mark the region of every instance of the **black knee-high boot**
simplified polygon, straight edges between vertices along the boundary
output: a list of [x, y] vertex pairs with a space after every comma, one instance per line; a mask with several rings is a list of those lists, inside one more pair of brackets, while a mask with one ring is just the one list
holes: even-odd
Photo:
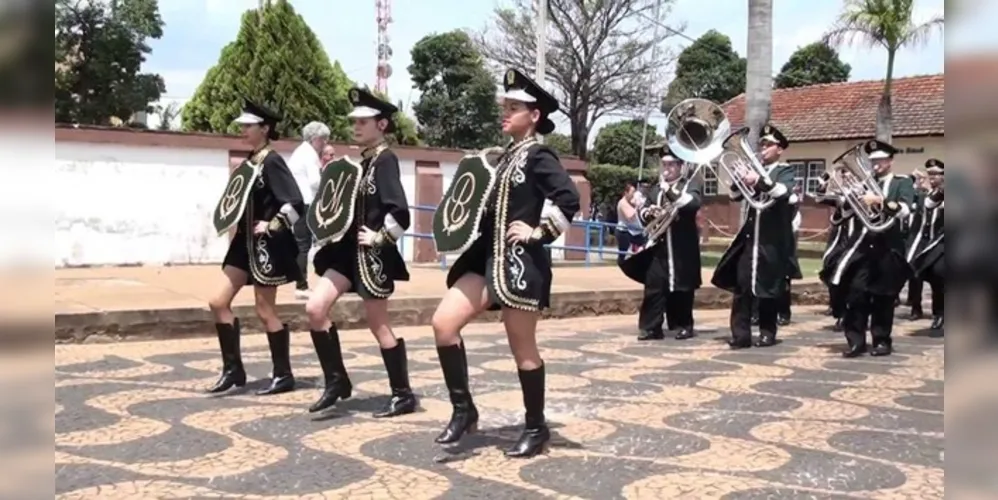
[[536, 455], [542, 451], [545, 445], [550, 439], [550, 432], [546, 424], [544, 415], [545, 395], [545, 368], [543, 364], [534, 370], [518, 370], [526, 413], [525, 418], [525, 426], [517, 442], [504, 453], [509, 457], [520, 458], [530, 457]]
[[380, 349], [389, 379], [392, 395], [390, 399], [382, 410], [374, 413], [372, 417], [379, 418], [392, 417], [412, 413], [416, 410], [417, 400], [410, 387], [407, 364], [407, 356], [404, 339], [398, 337], [396, 347], [389, 349]]
[[290, 355], [290, 332], [285, 324], [282, 329], [276, 332], [267, 332], [267, 338], [270, 349], [273, 368], [272, 378], [268, 387], [257, 391], [256, 395], [271, 395], [289, 392], [295, 389], [295, 380], [291, 370]]
[[220, 323], [215, 324], [223, 365], [219, 379], [206, 391], [210, 393], [219, 393], [224, 392], [234, 387], [242, 387], [246, 384], [247, 376], [241, 359], [240, 346], [240, 325], [237, 317], [232, 325]]
[[450, 444], [458, 442], [466, 432], [471, 434], [477, 430], [479, 414], [473, 402], [469, 387], [467, 359], [463, 341], [459, 344], [450, 346], [437, 346], [438, 355], [452, 405], [452, 415], [446, 427], [434, 441], [440, 444]]
[[325, 386], [322, 394], [318, 400], [309, 408], [309, 412], [313, 413], [321, 411], [332, 406], [340, 399], [346, 400], [352, 396], [352, 384], [348, 376], [343, 360], [341, 346], [336, 326], [334, 325], [327, 331], [311, 331], [312, 341], [323, 372]]

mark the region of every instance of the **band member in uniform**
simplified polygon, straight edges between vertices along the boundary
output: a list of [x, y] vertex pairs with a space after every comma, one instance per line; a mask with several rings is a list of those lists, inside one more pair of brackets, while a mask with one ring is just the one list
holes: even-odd
[[932, 329], [939, 330], [944, 327], [945, 289], [944, 220], [944, 162], [933, 158], [926, 161], [929, 191], [923, 201], [925, 209], [922, 238], [926, 243], [911, 260], [916, 277], [929, 283], [932, 291], [932, 312], [933, 316]]
[[[929, 243], [925, 235], [925, 215], [928, 210], [925, 205], [925, 199], [929, 189], [929, 180], [926, 174], [916, 171], [913, 176], [915, 187], [915, 196], [914, 201], [911, 205], [911, 213], [905, 221], [904, 229], [907, 236], [907, 260], [909, 264], [919, 252]], [[907, 285], [907, 298], [905, 302], [910, 308], [909, 321], [917, 321], [924, 317], [922, 305], [923, 281], [917, 274], [913, 274]]]
[[[352, 393], [352, 385], [344, 366], [337, 326], [329, 318], [329, 310], [343, 295], [353, 292], [362, 298], [369, 328], [378, 342], [388, 375], [392, 395], [384, 408], [375, 413], [373, 417], [391, 417], [415, 412], [417, 401], [410, 387], [404, 339], [395, 336], [389, 322], [387, 299], [393, 294], [395, 281], [408, 281], [409, 273], [396, 245], [410, 225], [409, 207], [401, 179], [398, 159], [385, 142], [385, 135], [393, 133], [395, 106], [378, 98], [363, 88], [350, 89], [350, 97], [355, 109], [347, 116], [352, 120], [354, 139], [365, 149], [361, 152], [363, 170], [353, 220], [354, 227], [339, 241], [325, 245], [316, 252], [313, 263], [320, 280], [306, 306], [312, 340], [324, 374], [325, 388], [319, 399], [309, 408], [309, 412], [317, 412], [333, 406], [338, 399], [348, 399]], [[321, 210], [321, 199], [312, 204]]]
[[240, 124], [244, 140], [252, 149], [248, 160], [259, 169], [237, 229], [223, 262], [224, 281], [209, 305], [215, 321], [223, 363], [222, 374], [208, 392], [217, 393], [245, 385], [246, 375], [240, 354], [240, 325], [231, 308], [232, 300], [243, 286], [252, 284], [255, 296], [256, 312], [266, 331], [273, 365], [272, 379], [267, 387], [258, 391], [259, 396], [293, 391], [295, 384], [290, 361], [290, 336], [287, 326], [282, 323], [276, 312], [276, 295], [278, 286], [299, 281], [301, 272], [296, 263], [298, 249], [292, 228], [304, 210], [304, 203], [296, 182], [283, 158], [269, 144], [279, 136], [275, 126], [282, 118], [275, 113], [247, 100], [241, 115], [234, 121]]
[[849, 358], [859, 356], [867, 351], [866, 332], [868, 324], [873, 342], [872, 355], [880, 356], [892, 354], [892, 332], [894, 316], [894, 301], [912, 272], [905, 258], [905, 234], [899, 222], [908, 217], [914, 197], [913, 180], [907, 176], [896, 175], [891, 172], [895, 147], [874, 139], [864, 144], [864, 151], [871, 162], [875, 180], [881, 187], [882, 198], [877, 194], [868, 192], [863, 195], [862, 202], [883, 217], [893, 217], [897, 222], [883, 232], [872, 232], [864, 225], [840, 262], [832, 282], [848, 288], [848, 302], [843, 323], [848, 345], [842, 356]]
[[856, 221], [851, 210], [839, 193], [828, 192], [828, 173], [822, 177], [814, 197], [820, 204], [835, 207], [829, 218], [830, 230], [830, 237], [822, 258], [822, 267], [819, 273], [819, 277], [829, 290], [830, 315], [835, 319], [833, 330], [842, 332], [844, 315], [847, 302], [847, 294], [848, 290], [841, 286], [832, 283], [832, 278], [843, 255], [847, 251], [858, 234]]
[[[758, 348], [776, 345], [778, 301], [787, 284], [786, 278], [790, 270], [791, 222], [789, 201], [795, 181], [794, 168], [778, 160], [790, 143], [776, 127], [767, 125], [762, 131], [759, 149], [762, 163], [770, 175], [761, 178], [753, 171], [743, 181], [754, 188], [756, 193], [765, 193], [777, 202], [762, 211], [749, 206], [746, 219], [739, 232], [718, 263], [712, 281], [716, 287], [734, 293], [730, 321], [732, 337], [728, 344], [733, 350], [752, 346], [752, 311], [754, 298], [758, 302], [760, 335], [755, 344]], [[731, 185], [731, 196], [736, 201], [742, 199], [742, 193]]]
[[779, 326], [786, 326], [791, 323], [792, 311], [792, 280], [798, 280], [803, 278], [798, 260], [798, 237], [802, 219], [800, 211], [801, 193], [800, 184], [795, 184], [788, 201], [791, 213], [790, 259], [789, 270], [786, 280], [788, 284], [779, 299], [778, 305], [777, 322]]
[[[497, 160], [495, 183], [481, 217], [477, 237], [455, 262], [447, 277], [448, 289], [432, 319], [438, 354], [453, 409], [451, 419], [435, 441], [441, 444], [456, 444], [465, 433], [476, 430], [479, 416], [469, 391], [467, 358], [460, 332], [465, 325], [484, 310], [500, 310], [522, 389], [526, 424], [517, 442], [505, 452], [507, 457], [529, 457], [541, 452], [550, 435], [544, 416], [545, 394], [545, 366], [537, 347], [536, 327], [540, 311], [548, 306], [552, 281], [552, 264], [544, 247], [565, 232], [580, 207], [579, 193], [554, 150], [537, 142], [535, 135], [551, 133], [555, 127], [548, 115], [559, 110], [556, 99], [521, 72], [510, 68], [504, 81], [505, 92], [502, 97], [502, 128], [513, 140]], [[554, 206], [547, 218], [541, 218], [545, 199], [550, 199]]]
[[702, 285], [699, 230], [696, 217], [702, 202], [702, 183], [697, 179], [687, 178], [683, 162], [672, 154], [667, 145], [660, 145], [652, 151], [661, 157], [662, 171], [658, 186], [650, 194], [651, 205], [640, 211], [641, 222], [648, 228], [657, 219], [675, 208], [677, 212], [665, 232], [641, 252], [628, 258], [620, 264], [625, 274], [644, 285], [644, 295], [639, 314], [639, 340], [655, 340], [664, 338], [663, 322], [678, 341], [694, 337], [694, 324], [693, 311], [695, 290]]

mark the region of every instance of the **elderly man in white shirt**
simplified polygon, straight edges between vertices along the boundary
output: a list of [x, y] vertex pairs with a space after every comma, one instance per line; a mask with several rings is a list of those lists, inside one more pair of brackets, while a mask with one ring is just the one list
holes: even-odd
[[[321, 164], [320, 155], [327, 144], [330, 136], [330, 130], [328, 126], [319, 122], [310, 122], [303, 128], [302, 133], [303, 142], [295, 150], [287, 163], [306, 203], [304, 213], [308, 213], [309, 204], [314, 200], [320, 179]], [[306, 224], [307, 217], [300, 217], [294, 226], [294, 232], [298, 246], [298, 258], [297, 263], [302, 272], [303, 280], [296, 285], [296, 297], [300, 299], [308, 299], [309, 291], [307, 273], [308, 255], [313, 243], [313, 238]]]

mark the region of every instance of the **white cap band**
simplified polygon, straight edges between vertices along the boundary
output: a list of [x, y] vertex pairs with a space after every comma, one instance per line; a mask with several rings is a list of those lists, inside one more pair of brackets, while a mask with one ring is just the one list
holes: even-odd
[[761, 136], [761, 141], [769, 142], [775, 144], [780, 144], [780, 141], [774, 136], [776, 135], [769, 134], [771, 135], [766, 135], [762, 137]]
[[680, 161], [679, 159], [674, 156], [670, 155], [666, 155], [661, 158], [662, 163], [663, 162], [676, 162]]
[[244, 124], [259, 124], [264, 122], [264, 119], [256, 115], [244, 112], [234, 120], [235, 123]]
[[525, 91], [521, 89], [516, 89], [505, 92], [500, 98], [507, 99], [529, 103], [533, 103], [537, 101], [536, 98]]
[[877, 150], [872, 152], [867, 156], [872, 160], [888, 158], [891, 156], [886, 152], [881, 150]]
[[374, 108], [363, 106], [358, 106], [353, 109], [347, 116], [350, 118], [369, 118], [381, 115], [381, 111]]

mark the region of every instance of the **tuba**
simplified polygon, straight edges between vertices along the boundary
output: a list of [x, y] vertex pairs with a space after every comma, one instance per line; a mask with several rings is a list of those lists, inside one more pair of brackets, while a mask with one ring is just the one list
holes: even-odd
[[757, 193], [755, 188], [747, 184], [744, 179], [750, 174], [754, 174], [761, 180], [769, 175], [747, 140], [748, 126], [732, 132], [730, 121], [720, 106], [708, 100], [695, 98], [682, 101], [670, 111], [666, 133], [666, 137], [670, 148], [675, 155], [689, 163], [697, 165], [694, 175], [705, 165], [715, 162], [725, 171], [735, 186], [752, 208], [763, 210], [773, 205], [777, 201], [765, 193]]
[[848, 150], [833, 161], [833, 170], [829, 176], [829, 181], [833, 184], [838, 195], [842, 197], [852, 210], [854, 214], [868, 231], [878, 233], [890, 229], [897, 220], [893, 217], [885, 217], [882, 208], [868, 206], [862, 198], [869, 193], [884, 199], [884, 192], [875, 177], [873, 169], [867, 157], [862, 150], [862, 145], [856, 145]]

